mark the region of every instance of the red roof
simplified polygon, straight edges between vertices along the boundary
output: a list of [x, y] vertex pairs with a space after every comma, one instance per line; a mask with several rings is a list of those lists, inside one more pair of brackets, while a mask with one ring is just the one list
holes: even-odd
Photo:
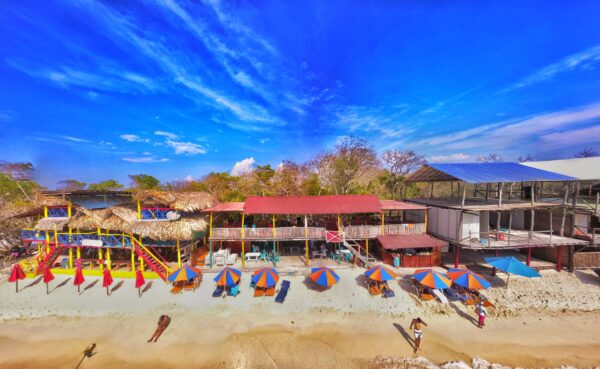
[[420, 205], [401, 201], [391, 200], [380, 200], [381, 204], [383, 210], [425, 210], [428, 208], [427, 207]]
[[205, 212], [242, 212], [244, 209], [244, 202], [224, 202], [226, 203], [221, 203], [209, 208], [202, 210]]
[[412, 248], [418, 248], [441, 247], [446, 245], [446, 242], [426, 234], [420, 234], [416, 235], [386, 235], [376, 237], [384, 249], [389, 250]]
[[376, 196], [372, 195], [330, 195], [326, 196], [279, 197], [269, 197], [251, 196], [247, 198], [244, 206], [246, 214], [343, 214], [366, 213], [377, 213], [381, 212], [381, 204]]

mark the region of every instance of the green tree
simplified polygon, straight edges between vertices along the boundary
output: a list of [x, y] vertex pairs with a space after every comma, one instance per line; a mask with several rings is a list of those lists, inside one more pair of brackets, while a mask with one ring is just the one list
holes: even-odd
[[160, 181], [156, 178], [150, 175], [142, 174], [137, 174], [135, 175], [128, 175], [128, 176], [132, 182], [133, 187], [138, 190], [147, 190], [154, 189], [158, 188]]
[[111, 179], [103, 181], [102, 181], [88, 185], [88, 190], [105, 191], [115, 191], [120, 190], [124, 188], [124, 185], [123, 185], [115, 180]]
[[258, 165], [253, 173], [257, 181], [260, 192], [265, 197], [265, 192], [268, 188], [271, 180], [275, 174], [275, 172], [270, 165], [263, 165], [265, 166]]
[[64, 190], [71, 191], [82, 190], [86, 187], [87, 183], [83, 182], [73, 179], [69, 179], [67, 180], [62, 180], [58, 182], [59, 186], [58, 188]]

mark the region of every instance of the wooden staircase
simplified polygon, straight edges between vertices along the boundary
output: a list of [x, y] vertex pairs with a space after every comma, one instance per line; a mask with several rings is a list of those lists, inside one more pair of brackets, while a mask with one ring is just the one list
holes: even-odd
[[158, 256], [134, 238], [132, 236], [131, 240], [134, 250], [138, 256], [142, 258], [148, 267], [154, 271], [162, 280], [166, 281], [167, 278], [172, 271], [168, 266], [166, 261]]
[[44, 257], [39, 262], [36, 271], [36, 275], [42, 274], [46, 268], [51, 268], [54, 263], [64, 248], [63, 246], [55, 244], [56, 243], [51, 243], [48, 245], [50, 249], [48, 253], [46, 253]]
[[359, 260], [362, 262], [365, 268], [370, 268], [370, 262], [375, 261], [374, 257], [370, 254], [368, 255], [362, 251], [362, 246], [355, 240], [350, 237], [344, 232], [340, 232], [344, 246]]

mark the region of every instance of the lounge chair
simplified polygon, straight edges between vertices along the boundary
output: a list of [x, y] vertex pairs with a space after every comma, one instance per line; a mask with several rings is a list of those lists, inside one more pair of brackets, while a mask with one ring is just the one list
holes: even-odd
[[381, 294], [381, 290], [379, 286], [375, 284], [370, 284], [369, 287], [369, 291], [371, 295], [377, 295]]
[[290, 282], [287, 280], [283, 280], [281, 286], [280, 290], [275, 299], [275, 302], [279, 303], [283, 303], [285, 300], [290, 286]]
[[382, 285], [381, 291], [384, 298], [390, 298], [395, 296], [395, 295], [392, 289], [386, 285]]
[[435, 297], [443, 304], [448, 304], [449, 302], [445, 295], [443, 293], [440, 289], [433, 289], [432, 292]]
[[261, 297], [265, 295], [265, 290], [264, 290], [261, 288], [256, 288], [254, 292], [254, 297]]
[[184, 287], [184, 284], [181, 282], [176, 282], [173, 286], [173, 287], [170, 292], [173, 294], [176, 294], [181, 293]]
[[217, 287], [214, 292], [213, 291], [212, 297], [222, 297], [224, 290], [222, 287]]
[[270, 287], [268, 288], [267, 288], [265, 292], [265, 296], [274, 296], [275, 294], [275, 287]]
[[452, 288], [446, 288], [448, 289], [444, 289], [443, 291], [447, 298], [451, 301], [463, 301], [460, 294], [454, 289]]
[[227, 295], [230, 296], [236, 297], [239, 293], [239, 286], [237, 285], [235, 285], [231, 287], [227, 290]]

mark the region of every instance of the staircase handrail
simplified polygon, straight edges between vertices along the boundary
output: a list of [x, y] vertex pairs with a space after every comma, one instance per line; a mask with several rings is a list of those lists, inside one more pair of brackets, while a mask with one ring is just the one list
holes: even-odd
[[136, 239], [134, 237], [130, 237], [135, 248], [136, 247], [141, 248], [144, 252], [144, 253], [153, 259], [165, 270], [167, 274], [171, 274], [171, 269], [167, 266], [159, 259], [146, 247]]

